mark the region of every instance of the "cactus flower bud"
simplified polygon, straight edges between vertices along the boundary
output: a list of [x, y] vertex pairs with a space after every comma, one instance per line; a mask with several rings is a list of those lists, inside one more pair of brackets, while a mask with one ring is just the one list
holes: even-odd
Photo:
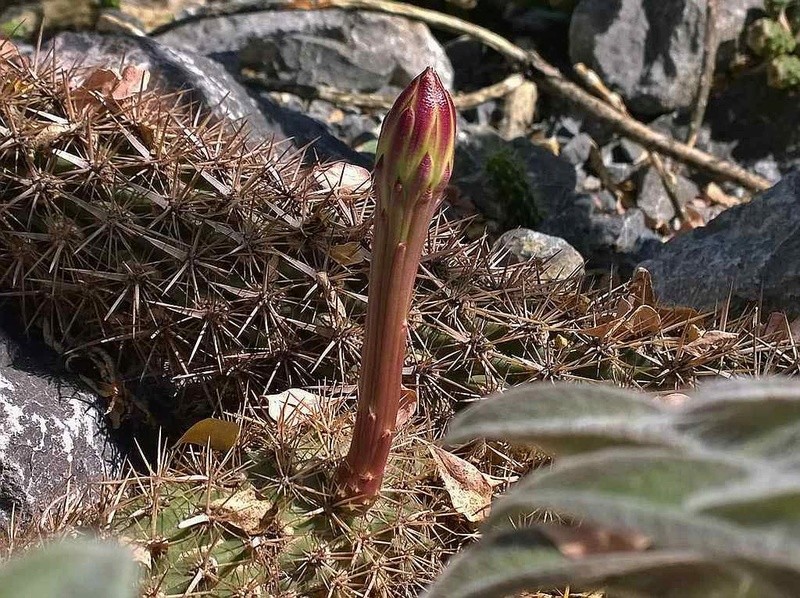
[[451, 174], [454, 155], [456, 112], [452, 99], [433, 69], [428, 68], [411, 82], [397, 99], [384, 121], [379, 139], [375, 167], [373, 174], [376, 203], [368, 301], [359, 385], [358, 411], [350, 450], [338, 473], [340, 496], [350, 506], [367, 507], [378, 496], [394, 435], [401, 395], [402, 373], [408, 330], [407, 317], [423, 246], [434, 214]]
[[391, 201], [410, 202], [432, 200], [438, 202], [452, 172], [455, 138], [456, 112], [451, 96], [443, 86], [436, 72], [429, 67], [411, 82], [397, 99], [384, 121], [378, 143], [374, 176], [378, 192], [379, 209], [390, 208], [384, 204]]

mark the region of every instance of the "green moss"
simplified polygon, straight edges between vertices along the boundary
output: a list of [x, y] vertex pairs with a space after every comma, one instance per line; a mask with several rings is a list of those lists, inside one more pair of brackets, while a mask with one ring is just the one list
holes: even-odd
[[767, 72], [767, 80], [770, 87], [781, 89], [791, 89], [800, 87], [800, 57], [793, 55], [782, 55], [774, 58], [770, 61]]
[[485, 166], [485, 175], [490, 185], [495, 191], [497, 198], [504, 207], [505, 220], [503, 224], [506, 228], [520, 226], [534, 229], [542, 220], [542, 215], [538, 207], [533, 191], [528, 182], [524, 165], [517, 155], [510, 150], [504, 148], [498, 150], [487, 158]]
[[35, 31], [35, 24], [26, 19], [18, 18], [13, 18], [0, 22], [0, 36], [4, 36], [10, 38], [23, 39], [27, 39], [31, 37]]
[[775, 20], [763, 18], [754, 22], [749, 28], [747, 34], [747, 43], [751, 50], [757, 55], [761, 57], [769, 58], [785, 54], [789, 54], [795, 50], [797, 43], [791, 31]]

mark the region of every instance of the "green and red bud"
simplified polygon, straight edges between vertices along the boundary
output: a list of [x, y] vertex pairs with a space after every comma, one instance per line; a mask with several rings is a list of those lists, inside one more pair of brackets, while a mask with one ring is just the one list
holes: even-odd
[[350, 450], [338, 473], [340, 493], [344, 502], [355, 507], [368, 506], [378, 496], [394, 436], [402, 391], [402, 372], [408, 332], [407, 318], [420, 258], [432, 219], [452, 172], [455, 145], [456, 111], [451, 97], [432, 68], [428, 68], [411, 82], [398, 98], [384, 121], [379, 139], [373, 179], [376, 203], [368, 301], [359, 385], [358, 411]]
[[429, 67], [412, 81], [397, 99], [384, 120], [378, 143], [374, 176], [379, 209], [389, 208], [388, 202], [402, 201], [406, 204], [427, 200], [439, 201], [451, 175], [454, 155], [456, 120], [456, 110], [451, 97], [435, 71]]

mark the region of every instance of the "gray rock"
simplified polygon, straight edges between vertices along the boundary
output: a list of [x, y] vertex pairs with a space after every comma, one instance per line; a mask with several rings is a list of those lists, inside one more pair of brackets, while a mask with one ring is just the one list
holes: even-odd
[[734, 300], [763, 301], [766, 306], [784, 309], [797, 314], [800, 294], [800, 172], [792, 172], [770, 189], [754, 198], [751, 202], [728, 209], [703, 227], [677, 237], [665, 244], [655, 256], [641, 265], [651, 272], [657, 297], [663, 304], [690, 306], [704, 311], [726, 303], [730, 292]]
[[561, 149], [560, 156], [575, 166], [583, 165], [588, 159], [594, 142], [590, 136], [585, 133], [579, 133], [567, 142]]
[[280, 82], [301, 85], [325, 85], [357, 91], [375, 91], [388, 86], [402, 88], [429, 65], [435, 67], [447, 87], [453, 83], [453, 70], [444, 51], [424, 24], [411, 22], [402, 18], [359, 11], [326, 10], [322, 11], [268, 11], [209, 18], [184, 24], [157, 36], [158, 41], [177, 47], [184, 47], [222, 63], [231, 73], [238, 73], [244, 65], [259, 70], [269, 78]]
[[644, 215], [639, 209], [629, 209], [623, 215], [607, 211], [601, 200], [589, 195], [571, 195], [564, 203], [539, 225], [538, 230], [547, 234], [563, 238], [578, 250], [592, 268], [618, 268], [621, 274], [625, 275], [631, 272], [636, 263], [650, 256], [660, 244], [660, 238], [646, 226]]
[[452, 182], [488, 217], [499, 222], [504, 229], [521, 227], [534, 228], [573, 195], [576, 183], [576, 174], [573, 165], [522, 137], [506, 142], [492, 128], [467, 125], [459, 129]]
[[569, 33], [570, 57], [574, 63], [582, 62], [598, 73], [605, 83], [621, 93], [629, 108], [637, 113], [652, 115], [690, 106], [696, 93], [702, 64], [705, 11], [705, 0], [581, 0], [574, 10]]
[[15, 517], [25, 518], [43, 509], [66, 492], [68, 482], [76, 489], [118, 471], [119, 461], [111, 444], [107, 441], [102, 424], [103, 415], [96, 405], [96, 398], [78, 389], [68, 381], [52, 373], [55, 369], [42, 352], [19, 342], [0, 327], [0, 529], [7, 526], [13, 510]]
[[100, 65], [106, 68], [119, 66], [123, 63], [137, 65], [152, 72], [150, 85], [169, 92], [182, 90], [186, 92], [186, 101], [196, 103], [220, 117], [248, 120], [254, 141], [270, 139], [282, 140], [291, 139], [298, 148], [311, 143], [310, 151], [323, 159], [344, 159], [359, 164], [364, 159], [329, 133], [325, 126], [304, 114], [285, 109], [267, 98], [254, 98], [219, 64], [205, 57], [183, 49], [172, 48], [147, 38], [101, 34], [90, 32], [64, 32], [55, 36], [50, 43], [60, 63], [66, 67], [77, 65], [87, 66]]
[[520, 228], [505, 232], [495, 243], [493, 249], [504, 263], [518, 263], [534, 260], [541, 264], [540, 276], [545, 280], [563, 280], [576, 273], [582, 274], [584, 270], [584, 260], [577, 250], [563, 239], [527, 229]]
[[534, 229], [545, 234], [562, 238], [576, 249], [592, 267], [620, 266], [624, 272], [632, 270], [634, 264], [650, 254], [650, 247], [659, 241], [657, 236], [645, 226], [645, 219], [640, 210], [630, 210], [623, 216], [616, 213], [608, 213], [603, 202], [590, 195], [580, 195], [575, 192], [577, 180], [576, 169], [568, 162], [524, 138], [518, 138], [506, 143], [495, 131], [485, 127], [465, 125], [460, 128], [452, 181], [464, 198], [474, 204], [485, 216], [499, 223], [502, 231], [520, 227]]
[[[638, 185], [639, 191], [636, 202], [638, 206], [649, 220], [657, 225], [668, 223], [675, 217], [675, 209], [661, 178], [656, 168], [651, 166], [646, 169]], [[682, 206], [699, 195], [699, 189], [692, 181], [680, 175], [676, 175], [675, 187], [678, 203]]]

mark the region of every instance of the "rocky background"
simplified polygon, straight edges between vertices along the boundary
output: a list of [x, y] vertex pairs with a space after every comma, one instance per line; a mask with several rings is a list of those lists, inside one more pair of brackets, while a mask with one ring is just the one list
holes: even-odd
[[[741, 165], [776, 186], [755, 197], [747, 188], [665, 158], [659, 165], [644, 146], [614, 133], [606, 123], [526, 81], [505, 96], [462, 110], [455, 169], [447, 205], [454, 215], [474, 217], [472, 231], [508, 248], [511, 260], [544, 259], [543, 275], [556, 279], [583, 270], [601, 284], [627, 278], [639, 263], [649, 269], [660, 301], [710, 310], [732, 300], [761, 301], [792, 313], [800, 290], [800, 175], [790, 173], [800, 157], [800, 111], [794, 91], [769, 84], [764, 61], [752, 48], [752, 26], [765, 16], [763, 0], [717, 0], [715, 74], [709, 102], [696, 142], [699, 149]], [[150, 72], [152, 86], [189, 92], [185, 99], [232, 118], [248, 120], [254, 140], [287, 139], [314, 160], [338, 160], [370, 169], [384, 107], [367, 107], [371, 99], [394, 95], [427, 65], [433, 65], [452, 92], [468, 93], [499, 82], [515, 71], [505, 58], [474, 39], [436, 31], [405, 18], [357, 10], [269, 10], [187, 19], [199, 9], [225, 5], [192, 0], [48, 0], [21, 2], [0, 3], [0, 29], [28, 53], [36, 53], [38, 31], [44, 31], [40, 52], [53, 51], [62, 64], [102, 65], [108, 69], [131, 63]], [[685, 142], [707, 52], [707, 0], [471, 0], [432, 1], [415, 3], [482, 24], [523, 48], [534, 49], [572, 78], [572, 64], [585, 64], [636, 119]], [[86, 394], [45, 368], [31, 366], [18, 335], [0, 323], [0, 519], [48, 503], [72, 475], [81, 480], [99, 476], [115, 465], [113, 455], [97, 435], [99, 413]], [[41, 471], [54, 472], [43, 481]]]

